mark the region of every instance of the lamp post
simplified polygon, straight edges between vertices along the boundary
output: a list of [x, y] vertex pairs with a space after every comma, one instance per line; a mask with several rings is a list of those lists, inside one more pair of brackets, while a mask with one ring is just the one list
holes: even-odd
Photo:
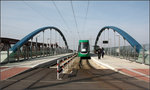
[[110, 37], [108, 42], [109, 48], [109, 53], [111, 56], [111, 47], [112, 49], [111, 44], [111, 39]]
[[119, 59], [120, 57], [120, 35], [115, 35], [118, 36], [119, 40]]
[[40, 36], [39, 34], [36, 38], [36, 59], [37, 57], [37, 47], [38, 37]]
[[114, 33], [114, 57], [115, 55], [115, 38], [116, 34], [115, 36], [115, 30]]
[[31, 39], [30, 51], [31, 55], [31, 60], [32, 58], [32, 48], [33, 50], [32, 46], [33, 48], [32, 42], [33, 44], [33, 36]]
[[44, 56], [44, 52], [45, 54], [44, 49], [44, 30], [43, 33], [43, 58]]
[[[48, 54], [49, 48], [50, 45], [48, 41], [49, 40], [51, 39], [49, 38], [47, 38], [47, 48], [48, 52], [47, 50], [47, 56]], [[49, 44], [49, 46], [48, 45]]]

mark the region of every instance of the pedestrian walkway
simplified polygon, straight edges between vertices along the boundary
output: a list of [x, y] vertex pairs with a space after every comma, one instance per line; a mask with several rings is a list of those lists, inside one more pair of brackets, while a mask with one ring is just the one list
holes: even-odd
[[110, 56], [105, 56], [104, 58], [100, 59], [98, 59], [97, 55], [93, 55], [91, 58], [93, 61], [99, 65], [101, 65], [105, 67], [116, 71], [130, 76], [134, 77], [138, 79], [143, 80], [147, 82], [149, 82], [150, 80], [150, 69], [148, 65], [146, 65], [134, 62], [124, 59], [122, 59]]
[[11, 77], [23, 72], [30, 69], [42, 64], [50, 62], [57, 59], [58, 58], [69, 55], [70, 54], [72, 53], [67, 53], [69, 54], [63, 54], [59, 55], [51, 56], [46, 57], [38, 58], [33, 59], [20, 62], [9, 63], [7, 64], [1, 65], [0, 70], [0, 80], [4, 80]]

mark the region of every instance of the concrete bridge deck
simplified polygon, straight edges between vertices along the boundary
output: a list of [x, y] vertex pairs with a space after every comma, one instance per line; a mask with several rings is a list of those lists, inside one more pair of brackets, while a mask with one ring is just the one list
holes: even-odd
[[93, 56], [92, 57], [92, 61], [93, 59], [95, 63], [96, 62], [98, 65], [103, 66], [112, 70], [128, 75], [136, 78], [142, 80], [149, 82], [150, 82], [150, 67], [147, 65], [142, 64], [131, 61], [124, 59], [122, 59], [110, 56], [105, 56], [104, 58], [100, 59], [97, 58], [97, 55]]
[[[17, 90], [26, 89], [46, 90], [70, 90], [149, 90], [149, 82], [135, 78], [135, 77], [124, 74], [114, 70], [108, 68], [108, 67], [101, 65], [101, 66], [93, 60], [91, 59], [88, 60], [84, 59], [82, 60], [81, 65], [82, 65], [80, 68], [79, 64], [80, 60], [78, 57], [74, 59], [71, 67], [70, 68], [72, 71], [72, 73], [67, 73], [61, 74], [61, 76], [62, 80], [56, 80], [56, 70], [55, 66], [51, 67], [40, 67], [26, 72], [15, 76], [6, 80], [0, 81], [1, 84], [0, 89], [6, 90], [10, 90], [14, 89]], [[107, 57], [106, 56], [104, 60], [106, 61]], [[96, 56], [92, 58], [97, 58]]]
[[33, 68], [37, 67], [39, 65], [49, 63], [61, 57], [66, 56], [71, 54], [73, 53], [67, 53], [69, 54], [64, 54], [52, 56], [50, 56], [38, 58], [33, 59], [19, 62], [10, 63], [2, 65], [1, 64], [0, 70], [0, 75], [1, 73], [0, 77], [0, 80], [4, 80], [11, 77], [16, 75], [20, 73], [30, 69]]

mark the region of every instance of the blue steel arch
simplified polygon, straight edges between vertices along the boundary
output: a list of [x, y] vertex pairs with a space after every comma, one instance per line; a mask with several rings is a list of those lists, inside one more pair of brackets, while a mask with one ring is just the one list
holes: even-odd
[[139, 53], [141, 48], [143, 47], [132, 37], [127, 33], [121, 29], [114, 26], [106, 26], [104, 27], [100, 30], [98, 34], [95, 42], [95, 46], [97, 46], [97, 43], [102, 32], [106, 29], [111, 29], [119, 33], [123, 38], [127, 40], [132, 47], [135, 47], [136, 45], [136, 52], [138, 52]]
[[68, 45], [66, 40], [63, 34], [58, 28], [51, 26], [46, 26], [48, 27], [43, 27], [36, 30], [30, 33], [23, 38], [19, 41], [11, 48], [10, 49], [11, 51], [16, 52], [17, 48], [22, 46], [24, 44], [29, 40], [39, 33], [46, 30], [47, 29], [51, 29], [49, 30], [53, 29], [57, 31], [58, 33], [59, 31], [59, 33], [62, 37], [64, 41], [67, 48], [68, 50]]

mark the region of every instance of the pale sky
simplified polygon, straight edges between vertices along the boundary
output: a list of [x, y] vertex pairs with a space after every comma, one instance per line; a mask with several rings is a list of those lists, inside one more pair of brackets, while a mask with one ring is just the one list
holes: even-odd
[[[2, 1], [1, 4], [1, 36], [3, 37], [7, 37], [11, 38], [20, 39], [22, 38], [31, 32], [39, 28], [47, 26], [54, 26], [60, 29], [65, 36], [67, 40], [69, 47], [73, 49], [77, 47], [79, 38], [80, 39], [89, 39], [91, 43], [91, 45], [94, 45], [95, 40], [99, 30], [105, 26], [115, 26], [123, 30], [136, 39], [139, 43], [144, 44], [150, 43], [149, 42], [149, 1], [88, 1], [72, 1], [73, 6], [76, 19], [77, 23], [77, 29], [76, 26], [71, 5], [71, 1], [17, 1]], [[54, 40], [59, 40], [59, 43], [63, 43], [59, 37], [59, 35], [55, 36], [55, 32], [51, 32], [53, 33], [52, 37], [55, 37], [53, 38], [52, 42], [56, 41]], [[109, 33], [110, 35], [109, 37], [112, 41], [112, 45], [113, 43], [113, 32], [111, 31]], [[45, 39], [45, 43], [47, 39], [50, 35], [46, 32]], [[42, 39], [42, 33], [39, 37], [39, 41], [43, 40]], [[107, 30], [105, 33], [105, 39], [107, 39]], [[58, 8], [61, 14], [61, 16], [57, 10], [56, 7]], [[54, 39], [56, 36], [57, 38], [58, 39]], [[87, 13], [87, 17], [86, 16], [86, 11]], [[87, 12], [87, 8], [88, 8], [88, 12]], [[63, 16], [64, 20], [62, 18]], [[103, 37], [104, 39], [104, 34]], [[100, 44], [101, 40], [99, 43]]]

